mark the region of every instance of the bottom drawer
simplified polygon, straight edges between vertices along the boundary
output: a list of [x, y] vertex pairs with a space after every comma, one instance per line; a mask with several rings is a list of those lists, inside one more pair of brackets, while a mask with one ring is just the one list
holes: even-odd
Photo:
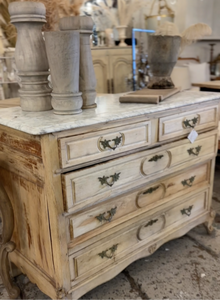
[[154, 211], [145, 213], [141, 216], [134, 218], [130, 224], [126, 226], [121, 230], [80, 251], [74, 254], [69, 257], [70, 264], [71, 280], [81, 279], [88, 277], [118, 260], [124, 257], [125, 255], [134, 251], [138, 248], [145, 245], [152, 239], [160, 238], [160, 235], [164, 235], [170, 228], [174, 228], [178, 229], [178, 226], [198, 216], [208, 210], [208, 188], [207, 190], [200, 192], [189, 198], [176, 199], [170, 206], [161, 207], [159, 212]]

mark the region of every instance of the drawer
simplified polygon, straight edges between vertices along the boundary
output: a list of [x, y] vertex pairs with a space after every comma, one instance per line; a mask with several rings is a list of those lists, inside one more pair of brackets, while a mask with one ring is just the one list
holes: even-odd
[[93, 203], [105, 200], [116, 196], [151, 181], [180, 170], [193, 164], [212, 157], [216, 156], [217, 138], [217, 134], [212, 132], [201, 135], [192, 145], [186, 138], [185, 140], [151, 150], [142, 151], [138, 153], [126, 156], [82, 170], [72, 172], [62, 175], [63, 189], [65, 210], [69, 212], [75, 211]]
[[176, 205], [174, 204], [169, 208], [163, 208], [159, 212], [152, 214], [148, 212], [144, 214], [141, 218], [134, 218], [132, 224], [123, 227], [125, 228], [111, 235], [106, 232], [107, 237], [86, 248], [69, 256], [71, 279], [77, 281], [90, 276], [111, 265], [117, 263], [127, 255], [142, 247], [146, 247], [152, 240], [157, 242], [170, 232], [179, 229], [179, 227], [185, 223], [187, 224], [195, 218], [208, 211], [208, 190], [206, 190], [196, 194], [190, 198], [181, 199]]
[[103, 230], [108, 229], [134, 216], [135, 213], [138, 214], [142, 213], [147, 210], [151, 209], [182, 195], [192, 191], [192, 190], [197, 188], [199, 184], [202, 186], [209, 184], [210, 172], [210, 162], [183, 172], [182, 174], [173, 175], [155, 183], [143, 187], [133, 192], [127, 193], [124, 195], [94, 206], [94, 207], [68, 217], [68, 224], [69, 240], [76, 238], [99, 227], [103, 227]]
[[69, 167], [85, 163], [86, 162], [96, 160], [127, 151], [141, 147], [151, 144], [151, 121], [147, 121], [139, 123], [115, 128], [112, 129], [99, 131], [94, 133], [84, 134], [72, 137], [67, 138], [63, 138], [59, 140], [59, 149], [61, 161], [61, 168]]
[[174, 116], [163, 117], [159, 119], [159, 141], [163, 141], [169, 139], [189, 134], [193, 127], [198, 131], [210, 128], [217, 127], [218, 123], [218, 105], [213, 107], [201, 110], [196, 110], [184, 113], [179, 114]]

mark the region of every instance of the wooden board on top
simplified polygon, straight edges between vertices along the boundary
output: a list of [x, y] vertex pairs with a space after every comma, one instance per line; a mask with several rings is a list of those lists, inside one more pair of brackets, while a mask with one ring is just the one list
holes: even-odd
[[220, 81], [218, 80], [214, 81], [203, 82], [193, 83], [192, 86], [194, 86], [202, 88], [208, 88], [220, 90]]
[[20, 98], [12, 98], [10, 99], [1, 100], [0, 103], [0, 109], [2, 108], [6, 108], [11, 107], [20, 106]]
[[144, 88], [144, 89], [129, 93], [125, 94], [119, 98], [119, 101], [122, 103], [140, 103], [157, 104], [162, 101], [175, 94], [179, 92], [180, 92], [180, 88], [166, 89], [152, 89]]

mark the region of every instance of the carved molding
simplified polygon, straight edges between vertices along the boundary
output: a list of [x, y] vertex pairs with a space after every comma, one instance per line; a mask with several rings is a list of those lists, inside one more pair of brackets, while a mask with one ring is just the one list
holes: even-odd
[[15, 299], [19, 297], [20, 291], [18, 287], [14, 285], [11, 278], [9, 273], [10, 271], [8, 256], [9, 253], [15, 250], [15, 245], [14, 243], [10, 241], [13, 233], [14, 225], [14, 220], [13, 209], [9, 198], [2, 184], [0, 182], [0, 208], [3, 225], [2, 236], [0, 247], [0, 266], [1, 264], [0, 273], [4, 285], [10, 297], [10, 298]]
[[217, 213], [213, 210], [211, 210], [209, 216], [208, 220], [206, 220], [208, 221], [204, 223], [204, 225], [206, 229], [208, 234], [212, 234], [214, 230], [213, 224], [216, 214]]

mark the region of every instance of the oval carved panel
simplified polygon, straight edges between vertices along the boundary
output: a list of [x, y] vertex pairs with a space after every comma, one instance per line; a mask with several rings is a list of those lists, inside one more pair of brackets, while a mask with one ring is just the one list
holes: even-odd
[[148, 155], [142, 162], [141, 167], [141, 171], [143, 175], [148, 176], [148, 175], [163, 171], [164, 170], [167, 168], [169, 168], [171, 164], [171, 160], [172, 156], [170, 151], [162, 151], [155, 154]]

